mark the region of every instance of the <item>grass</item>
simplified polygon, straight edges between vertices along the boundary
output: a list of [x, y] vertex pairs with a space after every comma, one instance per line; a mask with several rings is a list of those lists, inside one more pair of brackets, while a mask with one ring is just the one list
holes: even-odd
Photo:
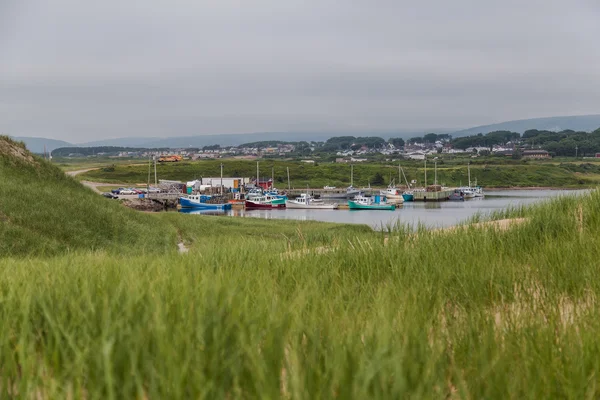
[[[261, 221], [239, 219], [228, 221], [216, 217], [203, 219], [199, 224], [193, 223], [184, 215], [148, 215], [123, 207], [115, 200], [103, 198], [66, 175], [59, 168], [33, 156], [29, 161], [0, 153], [0, 254], [18, 256], [34, 255], [51, 256], [79, 250], [106, 250], [118, 253], [135, 254], [162, 254], [175, 250], [178, 242], [185, 239], [192, 246], [201, 241], [195, 238], [205, 235], [229, 235], [232, 229], [242, 235], [263, 237], [259, 231], [264, 230], [274, 237], [293, 237], [297, 232], [298, 223], [275, 223], [267, 226]], [[370, 228], [311, 223], [302, 225], [303, 234], [312, 241], [327, 240], [331, 235], [323, 233], [333, 230], [339, 234], [346, 230], [350, 235], [360, 232], [368, 235]], [[0, 137], [0, 144], [9, 143], [16, 149], [22, 148], [18, 144]]]
[[[600, 191], [576, 197], [560, 197], [532, 207], [520, 207], [495, 213], [491, 218], [527, 218], [527, 222], [503, 231], [485, 227], [436, 233], [422, 229], [415, 233], [400, 225], [383, 232], [331, 224], [196, 217], [166, 213], [156, 216], [126, 212], [122, 218], [142, 218], [144, 224], [162, 227], [165, 236], [181, 235], [191, 249], [186, 255], [170, 250], [151, 251], [139, 240], [131, 240], [128, 251], [116, 244], [92, 249], [83, 245], [49, 255], [14, 253], [0, 257], [0, 397], [41, 398], [441, 398], [594, 398], [600, 396], [600, 310], [597, 300], [600, 293]], [[10, 218], [18, 211], [5, 209], [2, 202], [0, 210]], [[144, 237], [138, 229], [129, 235]]]
[[[521, 161], [490, 158], [485, 162], [477, 159], [471, 167], [471, 178], [486, 187], [567, 187], [576, 188], [596, 186], [600, 182], [600, 165], [592, 163], [555, 163], [544, 161]], [[268, 160], [260, 162], [261, 177], [268, 179], [273, 169], [277, 188], [287, 188], [287, 167], [290, 171], [291, 187], [304, 188], [308, 185], [312, 187], [322, 187], [326, 185], [344, 187], [350, 185], [351, 169], [349, 164], [329, 163], [306, 164], [301, 162]], [[238, 160], [209, 160], [205, 161], [159, 164], [157, 168], [158, 176], [162, 179], [186, 181], [201, 177], [220, 176], [220, 163], [224, 163], [224, 176], [254, 177], [256, 173], [256, 163], [252, 161]], [[100, 169], [81, 174], [78, 178], [97, 182], [116, 183], [130, 182], [137, 183], [146, 181], [148, 176], [148, 167], [144, 165], [117, 164], [113, 167]], [[377, 174], [381, 175], [383, 183], [378, 186], [386, 186], [392, 179], [399, 183], [397, 163], [370, 162], [355, 165], [354, 170], [354, 186], [366, 186], [373, 183]], [[438, 183], [450, 186], [468, 185], [467, 159], [459, 163], [455, 160], [445, 160], [438, 164]], [[424, 170], [422, 162], [403, 162], [403, 168], [408, 179], [416, 179], [421, 186], [424, 181]], [[427, 182], [433, 185], [434, 177], [434, 167], [429, 162]]]

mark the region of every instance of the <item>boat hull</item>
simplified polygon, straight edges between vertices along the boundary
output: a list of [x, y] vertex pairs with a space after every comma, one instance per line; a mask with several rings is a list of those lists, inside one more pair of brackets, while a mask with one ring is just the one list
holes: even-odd
[[231, 204], [227, 203], [222, 204], [220, 203], [215, 204], [198, 202], [182, 197], [179, 200], [179, 201], [182, 208], [190, 208], [200, 210], [226, 210], [231, 209]]
[[351, 201], [348, 201], [349, 208], [352, 210], [395, 210], [396, 206], [392, 204], [369, 204], [371, 205], [360, 204], [354, 201], [350, 200]]
[[324, 203], [318, 204], [313, 203], [305, 204], [297, 203], [292, 201], [288, 201], [287, 203], [286, 201], [286, 207], [292, 209], [337, 209], [339, 205], [335, 204], [322, 204]]
[[402, 196], [404, 201], [407, 202], [413, 202], [414, 200], [414, 195], [412, 194], [404, 193]]
[[245, 207], [248, 209], [279, 209], [286, 208], [286, 206], [285, 202], [281, 203], [278, 202], [260, 203], [249, 200], [245, 200]]

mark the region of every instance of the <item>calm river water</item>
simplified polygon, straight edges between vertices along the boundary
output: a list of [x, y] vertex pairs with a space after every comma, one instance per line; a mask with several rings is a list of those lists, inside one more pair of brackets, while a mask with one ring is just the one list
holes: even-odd
[[[394, 211], [347, 210], [313, 210], [291, 209], [267, 210], [231, 210], [221, 214], [228, 216], [261, 218], [268, 219], [313, 220], [340, 223], [346, 223], [365, 224], [377, 229], [400, 222], [414, 225], [421, 223], [430, 228], [451, 226], [462, 222], [478, 213], [485, 215], [491, 212], [513, 206], [530, 204], [542, 201], [556, 196], [575, 195], [585, 191], [561, 190], [511, 190], [499, 191], [487, 191], [485, 198], [477, 198], [459, 202], [446, 201], [442, 202], [414, 202], [406, 203]], [[200, 214], [203, 212], [193, 211], [189, 214]]]

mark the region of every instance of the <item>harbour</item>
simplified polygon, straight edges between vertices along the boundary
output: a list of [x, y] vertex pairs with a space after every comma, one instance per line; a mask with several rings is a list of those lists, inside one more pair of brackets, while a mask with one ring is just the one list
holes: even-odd
[[343, 208], [344, 203], [341, 199], [337, 210], [284, 209], [278, 210], [249, 210], [233, 206], [231, 210], [220, 212], [208, 212], [193, 210], [185, 210], [185, 213], [203, 215], [218, 215], [234, 217], [272, 219], [281, 219], [303, 221], [317, 221], [338, 223], [365, 224], [377, 230], [384, 230], [397, 224], [407, 224], [416, 229], [420, 224], [427, 228], [442, 228], [456, 225], [478, 215], [484, 216], [496, 211], [537, 203], [559, 196], [571, 196], [586, 192], [581, 190], [507, 190], [487, 191], [485, 197], [472, 199], [464, 201], [426, 202], [406, 202], [400, 207], [394, 211], [349, 210], [347, 206]]

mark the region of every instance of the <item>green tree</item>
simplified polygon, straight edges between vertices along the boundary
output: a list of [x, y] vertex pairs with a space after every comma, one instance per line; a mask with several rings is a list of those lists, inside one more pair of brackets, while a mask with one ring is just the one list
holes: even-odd
[[405, 144], [405, 143], [404, 139], [400, 138], [390, 138], [388, 141], [388, 143], [392, 144], [395, 148], [400, 148], [404, 146]]
[[382, 174], [378, 172], [377, 172], [372, 179], [371, 182], [374, 185], [383, 185], [384, 183], [384, 178]]
[[429, 143], [435, 143], [438, 139], [438, 135], [434, 133], [429, 133], [425, 135], [424, 134], [423, 140], [424, 142]]

